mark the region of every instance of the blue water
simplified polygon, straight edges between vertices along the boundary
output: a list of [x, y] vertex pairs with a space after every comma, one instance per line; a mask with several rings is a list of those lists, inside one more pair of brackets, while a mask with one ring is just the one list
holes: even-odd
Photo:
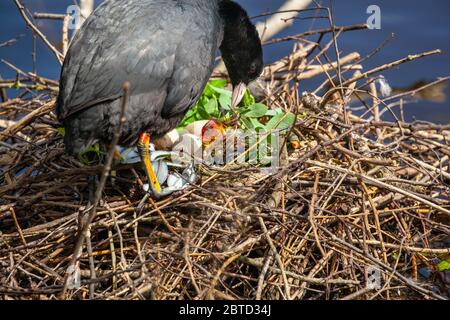
[[[437, 78], [450, 75], [450, 24], [448, 16], [450, 12], [450, 1], [446, 0], [419, 1], [415, 0], [376, 1], [364, 0], [340, 0], [332, 2], [336, 25], [347, 25], [366, 22], [368, 16], [365, 11], [369, 5], [376, 4], [382, 9], [382, 30], [348, 32], [339, 38], [339, 48], [344, 54], [356, 51], [366, 55], [379, 46], [391, 33], [395, 33], [395, 38], [379, 53], [366, 62], [365, 70], [403, 57], [407, 55], [438, 48], [443, 50], [443, 54], [407, 64], [383, 73], [394, 87], [406, 87], [420, 80], [433, 80]], [[0, 0], [0, 43], [19, 36], [19, 41], [13, 46], [0, 48], [0, 59], [4, 59], [27, 71], [31, 71], [33, 66], [31, 56], [33, 42], [30, 33], [26, 28], [12, 0]], [[441, 123], [450, 123], [450, 102], [439, 104], [423, 101], [408, 106], [405, 111], [409, 120], [413, 118]], [[59, 66], [54, 57], [42, 43], [38, 40], [37, 71], [42, 76], [57, 79], [59, 75]], [[61, 13], [66, 11], [67, 6], [73, 4], [75, 0], [21, 0], [31, 12], [46, 12]], [[284, 2], [281, 0], [240, 0], [241, 4], [248, 9], [250, 15], [254, 16], [262, 13], [276, 10]], [[327, 27], [327, 21], [295, 20], [294, 26], [284, 32], [280, 36], [303, 32], [313, 28]], [[49, 21], [40, 21], [36, 23], [53, 43], [58, 43], [60, 39], [61, 22]], [[265, 47], [266, 62], [271, 62], [289, 53], [292, 42]], [[16, 74], [4, 65], [0, 64], [0, 75], [4, 78], [12, 78]], [[302, 84], [304, 91], [317, 85], [318, 80], [310, 80]], [[323, 4], [328, 5], [330, 1], [324, 0]], [[447, 88], [447, 95], [450, 95], [450, 88]], [[102, 0], [97, 0], [98, 5]], [[310, 15], [305, 13], [303, 17]], [[317, 39], [311, 36], [311, 40]]]

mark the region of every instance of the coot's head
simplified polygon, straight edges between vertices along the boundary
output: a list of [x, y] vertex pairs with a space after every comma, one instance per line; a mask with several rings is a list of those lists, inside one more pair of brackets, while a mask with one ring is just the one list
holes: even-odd
[[232, 106], [237, 106], [242, 99], [245, 93], [248, 84], [260, 76], [263, 70], [263, 52], [260, 37], [255, 27], [250, 20], [245, 10], [238, 4], [232, 1], [225, 0], [221, 2], [220, 13], [224, 22], [224, 38], [220, 48], [224, 62], [227, 68], [233, 87], [233, 93]]

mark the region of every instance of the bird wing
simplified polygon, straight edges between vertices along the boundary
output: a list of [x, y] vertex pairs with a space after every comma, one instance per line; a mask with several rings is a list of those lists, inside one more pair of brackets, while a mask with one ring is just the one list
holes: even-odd
[[181, 41], [177, 47], [176, 58], [174, 62], [174, 70], [167, 89], [168, 94], [165, 101], [162, 111], [162, 116], [167, 118], [184, 112], [196, 102], [202, 93], [210, 77], [213, 70], [215, 57], [221, 40], [222, 34], [221, 24], [216, 21], [209, 11], [209, 16], [203, 14], [201, 21], [196, 19], [190, 23], [190, 27], [184, 31]]
[[[58, 117], [62, 120], [82, 110], [103, 102], [115, 100], [122, 96], [122, 88], [125, 81], [129, 81], [131, 85], [131, 95], [149, 94], [149, 101], [152, 93], [166, 91], [166, 97], [164, 105], [159, 106], [164, 117], [185, 111], [200, 95], [210, 75], [211, 68], [217, 45], [211, 45], [214, 41], [213, 30], [205, 31], [205, 22], [197, 22], [199, 13], [194, 10], [185, 10], [190, 1], [138, 0], [110, 0], [102, 4], [85, 23], [74, 38], [63, 66], [57, 110]], [[198, 43], [198, 39], [202, 40], [200, 49]]]

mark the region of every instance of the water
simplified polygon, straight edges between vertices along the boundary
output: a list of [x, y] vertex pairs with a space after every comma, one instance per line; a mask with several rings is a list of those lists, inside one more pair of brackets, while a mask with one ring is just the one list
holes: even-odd
[[[450, 75], [450, 23], [448, 17], [450, 10], [450, 2], [446, 0], [420, 1], [416, 0], [377, 1], [372, 0], [340, 0], [333, 3], [336, 25], [348, 25], [367, 22], [366, 10], [369, 5], [376, 4], [382, 8], [382, 30], [348, 32], [339, 38], [339, 48], [344, 54], [356, 51], [366, 55], [379, 46], [391, 33], [395, 33], [395, 38], [382, 51], [365, 63], [365, 70], [403, 57], [407, 55], [438, 48], [444, 50], [442, 55], [427, 58], [404, 65], [383, 74], [394, 87], [407, 87], [420, 80], [433, 80], [437, 78]], [[33, 69], [31, 55], [33, 41], [12, 0], [0, 0], [0, 43], [19, 36], [19, 42], [12, 46], [0, 48], [0, 58], [9, 61], [27, 72]], [[407, 106], [406, 113], [409, 120], [413, 118], [441, 123], [450, 123], [450, 106], [448, 102], [441, 104], [422, 101]], [[44, 45], [38, 41], [37, 71], [40, 75], [54, 79], [59, 78], [59, 66], [54, 57]], [[75, 0], [22, 0], [31, 12], [46, 12], [61, 13], [66, 11], [67, 6], [73, 4]], [[250, 15], [254, 16], [265, 12], [274, 11], [284, 2], [281, 0], [240, 0], [241, 4], [248, 9]], [[293, 27], [283, 32], [280, 36], [303, 32], [313, 28], [327, 27], [326, 21], [296, 20]], [[38, 25], [53, 43], [58, 43], [60, 39], [61, 22], [49, 21], [39, 21]], [[265, 47], [266, 62], [271, 62], [289, 53], [292, 43], [286, 43]], [[16, 74], [4, 65], [0, 64], [0, 75], [4, 78], [12, 78]], [[310, 80], [302, 84], [304, 91], [317, 85], [318, 80]], [[450, 87], [446, 91], [450, 97]], [[326, 6], [328, 1], [321, 2]], [[97, 0], [96, 5], [102, 1]]]

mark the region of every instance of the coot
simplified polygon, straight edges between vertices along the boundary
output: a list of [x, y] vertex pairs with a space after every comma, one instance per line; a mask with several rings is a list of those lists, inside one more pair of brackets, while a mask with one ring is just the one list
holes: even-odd
[[260, 75], [263, 67], [262, 50], [260, 39], [245, 10], [238, 4], [230, 0], [105, 0], [86, 21], [73, 39], [63, 65], [60, 83], [60, 92], [57, 101], [57, 115], [65, 128], [65, 147], [69, 154], [76, 155], [94, 143], [108, 144], [112, 139], [114, 131], [119, 124], [123, 83], [130, 82], [130, 97], [126, 120], [119, 142], [123, 146], [140, 145], [141, 157], [153, 192], [156, 196], [161, 190], [149, 160], [148, 145], [151, 137], [158, 138], [176, 127], [190, 107], [196, 103], [210, 78], [215, 63], [216, 53], [220, 49], [233, 86], [233, 104], [237, 104], [242, 97], [246, 85]]

